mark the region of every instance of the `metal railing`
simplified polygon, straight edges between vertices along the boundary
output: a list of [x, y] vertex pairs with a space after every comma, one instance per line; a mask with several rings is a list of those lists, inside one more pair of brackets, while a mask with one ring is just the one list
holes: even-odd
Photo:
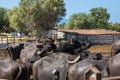
[[4, 46], [9, 44], [10, 43], [23, 42], [29, 40], [35, 40], [35, 38], [30, 36], [25, 36], [21, 37], [13, 36], [1, 35], [0, 36], [0, 46]]

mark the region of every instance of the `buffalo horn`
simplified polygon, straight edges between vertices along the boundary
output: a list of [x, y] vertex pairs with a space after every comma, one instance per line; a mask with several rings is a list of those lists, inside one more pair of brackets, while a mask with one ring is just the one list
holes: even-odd
[[43, 43], [36, 41], [36, 45], [43, 45]]
[[70, 63], [73, 64], [71, 63], [75, 63], [80, 59], [80, 55], [79, 55], [72, 61], [67, 60], [69, 64]]
[[41, 55], [39, 54], [43, 53], [44, 50], [40, 50], [42, 51], [38, 51], [37, 54]]

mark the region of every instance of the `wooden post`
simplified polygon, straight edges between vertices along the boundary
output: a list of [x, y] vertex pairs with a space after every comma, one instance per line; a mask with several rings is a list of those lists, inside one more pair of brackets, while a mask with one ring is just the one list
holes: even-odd
[[8, 35], [7, 37], [7, 46], [8, 44]]
[[21, 43], [23, 41], [23, 37], [21, 35]]
[[14, 37], [14, 44], [15, 42], [15, 35]]
[[2, 42], [2, 36], [0, 36], [0, 45]]
[[2, 47], [3, 45], [3, 35], [1, 39], [2, 39]]

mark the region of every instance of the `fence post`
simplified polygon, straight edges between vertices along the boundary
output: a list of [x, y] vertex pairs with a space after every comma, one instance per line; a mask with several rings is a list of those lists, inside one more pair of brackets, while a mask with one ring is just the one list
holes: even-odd
[[8, 44], [8, 35], [7, 37], [7, 46]]
[[15, 42], [15, 35], [14, 37], [14, 44]]
[[0, 45], [2, 42], [2, 36], [0, 34]]
[[2, 41], [2, 47], [3, 45], [3, 36], [1, 37]]

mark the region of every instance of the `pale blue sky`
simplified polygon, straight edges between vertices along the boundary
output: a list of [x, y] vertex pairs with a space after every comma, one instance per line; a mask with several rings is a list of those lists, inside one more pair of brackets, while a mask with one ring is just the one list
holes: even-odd
[[[78, 13], [83, 12], [88, 13], [90, 9], [94, 8], [99, 7], [107, 8], [107, 10], [111, 17], [110, 18], [110, 22], [119, 22], [120, 24], [120, 9], [119, 8], [120, 4], [120, 0], [64, 0], [64, 1], [66, 5], [65, 6], [67, 10], [65, 18], [68, 19], [70, 16], [71, 15], [74, 13]], [[14, 6], [17, 6], [19, 1], [21, 0], [0, 0], [0, 7], [4, 7], [10, 9]]]

